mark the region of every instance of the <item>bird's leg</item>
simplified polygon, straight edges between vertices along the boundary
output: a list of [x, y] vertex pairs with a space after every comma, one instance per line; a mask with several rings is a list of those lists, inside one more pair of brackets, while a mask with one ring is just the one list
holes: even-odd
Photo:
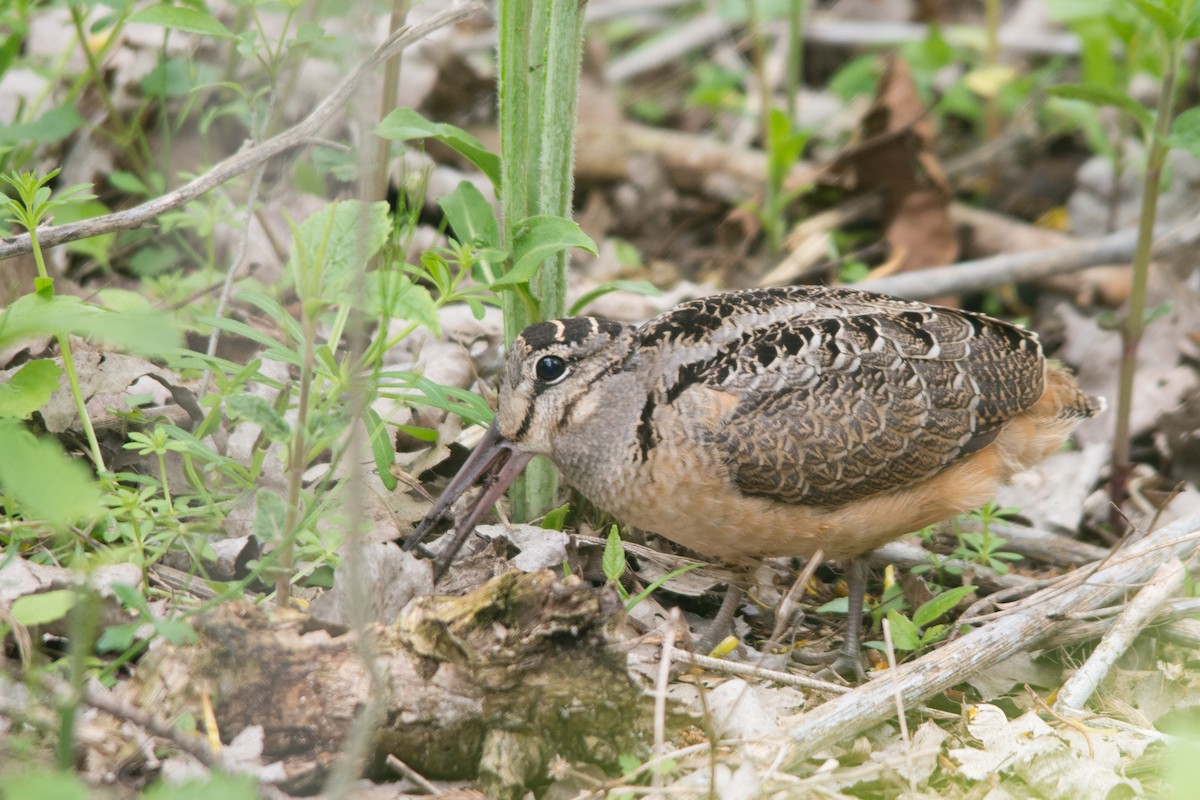
[[711, 653], [716, 647], [732, 630], [734, 618], [739, 604], [745, 592], [739, 582], [730, 582], [716, 616], [712, 620], [704, 634], [696, 646], [695, 652], [705, 656]]
[[862, 662], [861, 633], [866, 587], [866, 563], [863, 557], [855, 557], [846, 561], [846, 575], [848, 587], [848, 614], [846, 631], [841, 650], [829, 669], [841, 676], [849, 678], [854, 677], [861, 681], [866, 678]]
[[865, 680], [865, 672], [862, 665], [861, 638], [861, 628], [866, 586], [866, 562], [862, 557], [856, 557], [845, 562], [845, 572], [848, 588], [848, 609], [846, 630], [841, 648], [837, 652], [809, 653], [797, 650], [792, 652], [792, 660], [810, 666], [827, 665], [818, 675], [833, 673], [846, 678], [856, 678], [860, 681]]

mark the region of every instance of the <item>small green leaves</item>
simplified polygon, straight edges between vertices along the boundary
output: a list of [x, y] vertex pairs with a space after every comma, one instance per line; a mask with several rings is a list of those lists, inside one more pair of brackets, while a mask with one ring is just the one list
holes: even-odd
[[375, 316], [383, 316], [415, 322], [425, 326], [436, 336], [440, 336], [440, 321], [437, 311], [437, 306], [428, 289], [415, 283], [407, 277], [396, 272], [377, 270], [367, 274], [366, 295], [367, 311]]
[[74, 773], [63, 771], [54, 772], [42, 769], [36, 769], [28, 771], [4, 774], [4, 800], [42, 800], [46, 798], [55, 798], [55, 800], [88, 800], [92, 793]]
[[566, 503], [547, 513], [543, 518], [541, 525], [544, 529], [551, 530], [562, 531], [568, 514], [570, 510], [570, 504]]
[[608, 534], [602, 560], [602, 569], [605, 577], [616, 585], [623, 599], [628, 597], [620, 583], [620, 578], [624, 573], [626, 566], [623, 544], [618, 532], [618, 526], [613, 523]]
[[1153, 128], [1153, 117], [1149, 110], [1126, 94], [1113, 87], [1092, 83], [1080, 83], [1078, 84], [1067, 84], [1049, 87], [1047, 90], [1050, 95], [1070, 99], [1080, 100], [1098, 106], [1112, 106], [1129, 113], [1147, 132]]
[[53, 360], [40, 359], [26, 363], [4, 383], [0, 385], [0, 417], [6, 418], [27, 419], [47, 402], [54, 391], [58, 389], [61, 369]]
[[456, 151], [482, 171], [497, 188], [500, 184], [500, 158], [489, 150], [476, 138], [462, 129], [450, 124], [431, 122], [413, 109], [403, 108], [394, 110], [383, 119], [374, 131], [376, 135], [389, 140], [402, 141], [424, 138], [434, 138]]
[[[178, 783], [167, 781], [160, 781], [146, 791], [142, 796], [144, 800], [210, 800], [210, 798], [220, 798], [224, 800], [256, 800], [260, 795], [254, 777], [247, 775], [232, 775], [215, 771], [204, 776]], [[43, 795], [47, 797], [58, 795]]]
[[0, 173], [0, 180], [12, 187], [17, 194], [15, 198], [0, 194], [0, 208], [8, 212], [27, 230], [31, 231], [37, 228], [48, 213], [54, 209], [69, 203], [95, 199], [94, 195], [90, 193], [91, 184], [79, 184], [64, 188], [52, 193], [47, 184], [60, 173], [58, 168], [43, 175], [32, 171], [23, 171], [12, 173]]
[[375, 463], [377, 473], [382, 483], [388, 491], [394, 491], [398, 484], [396, 476], [392, 474], [391, 468], [395, 460], [395, 445], [388, 429], [380, 416], [374, 409], [367, 407], [363, 418]]
[[253, 423], [259, 426], [269, 440], [279, 442], [286, 441], [290, 435], [290, 424], [264, 399], [256, 395], [240, 394], [225, 399], [225, 407], [231, 417]]
[[285, 533], [286, 509], [283, 499], [276, 493], [268, 489], [260, 489], [255, 495], [255, 513], [253, 529], [254, 535], [257, 541], [262, 544], [277, 544], [283, 541]]
[[140, 22], [196, 34], [231, 39], [237, 38], [218, 20], [208, 13], [193, 8], [159, 5], [147, 8], [135, 13], [128, 19], [132, 22]]
[[1200, 158], [1200, 108], [1193, 108], [1180, 113], [1173, 122], [1170, 133], [1166, 140], [1171, 147], [1185, 150], [1195, 157]]
[[289, 266], [295, 276], [297, 289], [303, 300], [312, 301], [324, 295], [323, 288], [328, 288], [332, 294], [344, 300], [351, 300], [351, 290], [362, 274], [362, 265], [382, 247], [391, 232], [387, 203], [349, 200], [332, 203], [307, 217], [296, 229]]
[[660, 290], [648, 281], [640, 280], [612, 280], [603, 283], [580, 296], [572, 305], [568, 312], [568, 316], [574, 316], [578, 314], [597, 298], [615, 291], [622, 291], [645, 296], [657, 296], [661, 294]]
[[0, 313], [0, 348], [39, 336], [71, 333], [107, 343], [125, 351], [148, 355], [165, 353], [179, 346], [183, 340], [171, 315], [156, 311], [124, 311], [118, 314], [82, 301], [80, 297], [63, 295], [49, 297], [36, 293], [20, 297]]
[[54, 439], [36, 437], [14, 420], [0, 420], [0, 467], [0, 489], [5, 494], [6, 506], [11, 513], [13, 506], [24, 511], [26, 516], [44, 521], [58, 528], [95, 516], [100, 510], [101, 492], [89, 469], [81, 461], [71, 458]]
[[954, 608], [962, 599], [976, 590], [974, 586], [967, 585], [948, 589], [938, 594], [920, 606], [913, 615], [912, 622], [919, 628], [923, 628]]
[[64, 618], [77, 601], [78, 595], [73, 589], [62, 589], [21, 596], [13, 602], [11, 612], [15, 621], [25, 626], [43, 625]]
[[1183, 21], [1175, 12], [1152, 0], [1127, 0], [1132, 4], [1136, 6], [1145, 18], [1153, 24], [1169, 39], [1178, 38], [1184, 31], [1185, 25]]
[[528, 282], [546, 259], [572, 247], [578, 247], [596, 255], [598, 251], [596, 244], [574, 221], [553, 215], [537, 215], [520, 222], [516, 229], [513, 245], [513, 268], [491, 285], [495, 287]]
[[438, 203], [444, 212], [456, 239], [461, 243], [479, 248], [490, 248], [499, 249], [501, 245], [500, 227], [494, 210], [491, 204], [474, 184], [464, 180], [450, 193], [441, 198]]
[[888, 612], [886, 618], [889, 624], [892, 642], [896, 650], [909, 651], [917, 650], [921, 643], [921, 636], [918, 627], [911, 621], [899, 613], [893, 610]]

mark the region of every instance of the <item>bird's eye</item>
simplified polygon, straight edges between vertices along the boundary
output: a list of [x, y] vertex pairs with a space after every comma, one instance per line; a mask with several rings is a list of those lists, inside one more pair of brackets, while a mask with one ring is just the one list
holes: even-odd
[[557, 382], [563, 378], [567, 373], [568, 369], [565, 360], [557, 356], [543, 356], [536, 362], [535, 369], [535, 373], [538, 380], [547, 384], [552, 384]]

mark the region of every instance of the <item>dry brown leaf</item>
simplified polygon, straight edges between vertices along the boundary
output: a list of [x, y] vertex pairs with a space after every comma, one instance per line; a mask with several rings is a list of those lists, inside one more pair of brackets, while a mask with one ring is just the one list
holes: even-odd
[[907, 62], [893, 58], [881, 79], [874, 104], [861, 123], [861, 142], [840, 158], [840, 165], [852, 171], [857, 189], [882, 192], [885, 238], [893, 250], [904, 253], [900, 271], [945, 265], [955, 261], [960, 250], [950, 214], [952, 195], [947, 179], [933, 150], [935, 133], [927, 106], [918, 95]]

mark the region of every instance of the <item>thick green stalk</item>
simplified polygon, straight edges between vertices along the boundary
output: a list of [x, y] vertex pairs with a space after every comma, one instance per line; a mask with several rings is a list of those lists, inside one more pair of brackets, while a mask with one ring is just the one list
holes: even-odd
[[1151, 253], [1160, 187], [1165, 160], [1170, 148], [1165, 139], [1170, 129], [1179, 63], [1179, 44], [1172, 40], [1167, 43], [1166, 60], [1167, 67], [1161, 88], [1154, 131], [1148, 133], [1148, 155], [1143, 181], [1141, 205], [1128, 309], [1122, 329], [1122, 355], [1120, 367], [1113, 448], [1110, 493], [1113, 506], [1112, 521], [1115, 529], [1120, 530], [1125, 525], [1119, 510], [1126, 496], [1126, 486], [1130, 465], [1130, 423], [1134, 394], [1138, 350], [1145, 327], [1146, 290], [1151, 263]]
[[[583, 4], [572, 0], [501, 0], [499, 18], [499, 110], [501, 141], [501, 198], [506, 243], [511, 247], [518, 224], [531, 216], [547, 214], [570, 218], [571, 209], [577, 89], [583, 42]], [[546, 260], [538, 274], [530, 281], [529, 292], [535, 303], [529, 304], [515, 291], [503, 293], [506, 341], [511, 342], [524, 327], [541, 319], [557, 318], [564, 314], [568, 254], [564, 252]], [[532, 519], [550, 508], [555, 501], [558, 479], [552, 465], [541, 458], [532, 462], [510, 492], [513, 517], [520, 522]]]

